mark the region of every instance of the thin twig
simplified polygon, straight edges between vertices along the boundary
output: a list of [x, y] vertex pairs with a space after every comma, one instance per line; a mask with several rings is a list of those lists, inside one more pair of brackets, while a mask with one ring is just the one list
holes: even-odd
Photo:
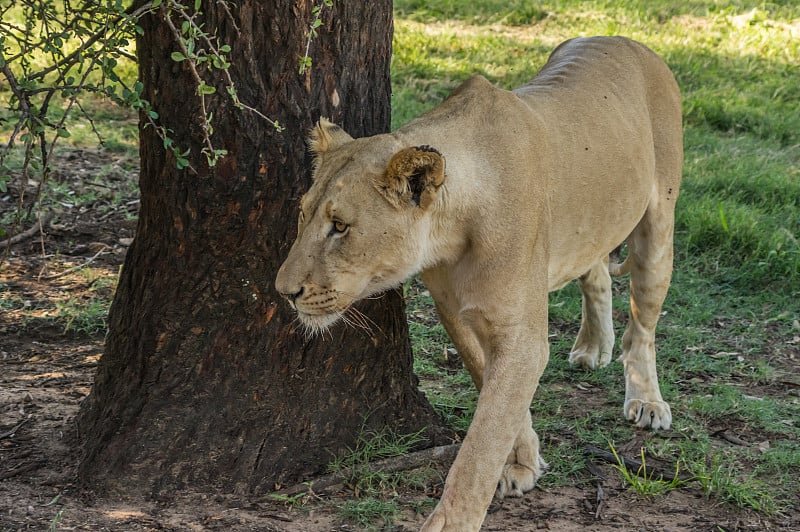
[[64, 271], [59, 273], [41, 277], [41, 280], [52, 280], [69, 274], [73, 272], [81, 269], [86, 267], [90, 264], [102, 254], [106, 252], [110, 246], [104, 245], [105, 246], [101, 249], [94, 255], [83, 263], [72, 267]]
[[604, 491], [602, 486], [603, 482], [602, 480], [598, 478], [596, 484], [597, 489], [596, 498], [596, 505], [595, 520], [599, 519], [605, 502], [605, 498]]
[[38, 469], [48, 462], [45, 460], [37, 460], [20, 466], [14, 469], [11, 469], [5, 472], [0, 473], [0, 480], [5, 480], [20, 474], [29, 472]]
[[5, 438], [13, 437], [19, 429], [29, 421], [31, 420], [31, 416], [24, 419], [10, 430], [4, 433], [0, 434], [0, 440], [7, 439]]
[[[199, 88], [204, 82], [197, 69], [191, 53], [186, 45], [181, 38], [181, 33], [172, 21], [168, 7], [162, 6], [162, 19], [170, 29], [184, 57], [186, 57], [186, 63], [193, 78]], [[204, 137], [203, 141], [210, 153], [214, 153], [214, 148], [210, 138], [208, 122], [204, 121], [201, 125]], [[205, 98], [205, 95], [201, 92], [197, 92], [201, 109], [201, 114], [204, 118], [208, 116]], [[171, 6], [180, 14], [184, 14], [183, 7], [175, 2], [171, 2]], [[190, 16], [189, 19], [190, 23], [194, 23]]]
[[42, 217], [40, 217], [36, 223], [28, 229], [14, 236], [0, 242], [0, 250], [4, 249], [21, 242], [34, 236], [38, 233], [43, 230], [46, 225], [51, 221], [54, 216], [54, 212], [49, 212]]

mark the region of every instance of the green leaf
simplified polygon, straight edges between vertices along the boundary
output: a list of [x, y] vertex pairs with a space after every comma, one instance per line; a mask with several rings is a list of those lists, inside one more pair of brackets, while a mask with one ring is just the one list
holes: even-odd
[[159, 114], [155, 111], [154, 110], [150, 110], [146, 113], [148, 113], [149, 117], [155, 120], [159, 118]]
[[224, 53], [229, 53], [231, 50], [231, 46], [225, 44], [220, 47], [220, 51]]
[[195, 12], [200, 10], [202, 0], [195, 0], [194, 5]]
[[186, 57], [183, 53], [176, 51], [172, 52], [171, 56], [170, 56], [172, 60], [176, 62], [180, 62], [186, 59]]
[[69, 138], [71, 135], [67, 129], [63, 128], [58, 128], [57, 131], [58, 136], [65, 138]]
[[151, 5], [152, 5], [153, 8], [156, 8], [160, 6], [162, 2], [162, 0], [153, 0]]
[[189, 163], [188, 159], [182, 157], [178, 157], [176, 160], [176, 167], [180, 170], [184, 169], [185, 168], [189, 165]]
[[216, 92], [216, 88], [212, 86], [206, 85], [205, 83], [201, 83], [197, 88], [197, 93], [200, 95], [204, 95], [213, 94]]

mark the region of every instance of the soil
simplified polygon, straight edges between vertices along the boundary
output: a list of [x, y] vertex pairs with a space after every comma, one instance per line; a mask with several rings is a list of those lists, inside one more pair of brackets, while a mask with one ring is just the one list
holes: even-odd
[[[353, 490], [343, 485], [293, 498], [291, 502], [277, 501], [266, 494], [246, 497], [188, 490], [160, 500], [112, 499], [76, 482], [76, 466], [81, 454], [73, 421], [80, 404], [90, 391], [96, 364], [103, 351], [103, 334], [88, 324], [77, 323], [64, 309], [72, 302], [88, 302], [112, 296], [114, 276], [134, 235], [136, 210], [135, 165], [128, 159], [104, 151], [62, 151], [53, 180], [68, 186], [76, 200], [62, 199], [50, 202], [55, 215], [43, 232], [11, 247], [0, 259], [0, 531], [27, 530], [202, 531], [206, 530], [319, 531], [364, 529], [339, 518], [334, 507], [355, 497]], [[493, 503], [482, 530], [507, 531], [540, 530], [572, 531], [577, 530], [800, 530], [800, 513], [796, 510], [772, 518], [706, 499], [696, 488], [682, 488], [650, 500], [627, 491], [609, 464], [596, 463], [586, 481], [551, 489], [538, 488], [523, 497]], [[388, 530], [417, 530], [424, 518], [410, 509], [441, 493], [440, 479], [421, 489], [398, 493], [404, 509]], [[0, 208], [5, 214], [14, 209], [20, 191], [11, 186], [7, 195], [0, 195]], [[565, 387], [565, 393], [582, 394], [580, 387]], [[35, 192], [36, 183], [26, 185], [28, 198]], [[28, 227], [8, 228], [8, 237]], [[436, 464], [443, 477], [449, 464]], [[748, 441], [761, 441], [758, 434], [749, 433]]]

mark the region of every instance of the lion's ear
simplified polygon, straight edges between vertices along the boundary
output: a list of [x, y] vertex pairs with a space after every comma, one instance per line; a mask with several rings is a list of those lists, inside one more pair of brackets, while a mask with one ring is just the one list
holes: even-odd
[[439, 188], [445, 180], [445, 160], [440, 152], [429, 146], [418, 146], [403, 149], [393, 156], [387, 166], [385, 173], [376, 185], [390, 203], [398, 207], [405, 205], [413, 205], [425, 210], [438, 199]]
[[334, 148], [342, 145], [354, 139], [339, 126], [324, 118], [320, 118], [317, 124], [310, 131], [307, 141], [311, 152], [317, 157]]

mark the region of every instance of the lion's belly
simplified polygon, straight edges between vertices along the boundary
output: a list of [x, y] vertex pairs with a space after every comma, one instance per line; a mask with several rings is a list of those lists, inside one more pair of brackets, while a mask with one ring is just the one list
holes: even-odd
[[574, 149], [562, 163], [560, 171], [555, 171], [550, 181], [550, 216], [548, 282], [550, 290], [554, 290], [587, 272], [591, 267], [624, 241], [641, 219], [649, 203], [657, 198], [654, 156], [649, 129], [643, 125], [635, 134], [623, 132], [612, 135], [612, 139], [596, 136], [579, 137]]

